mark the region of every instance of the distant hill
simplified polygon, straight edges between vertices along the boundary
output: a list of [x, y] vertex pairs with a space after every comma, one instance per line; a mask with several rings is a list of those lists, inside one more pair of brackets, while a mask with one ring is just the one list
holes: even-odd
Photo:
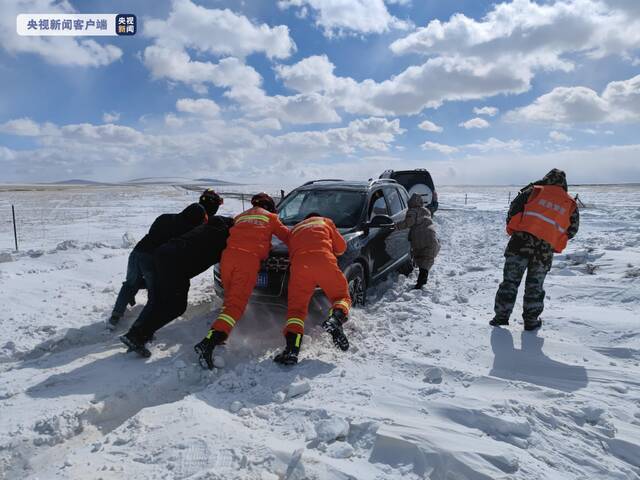
[[107, 183], [94, 181], [90, 180], [78, 179], [68, 179], [70, 180], [59, 181], [49, 183], [52, 185], [110, 185]]
[[212, 178], [200, 178], [196, 179], [181, 177], [146, 177], [142, 178], [136, 178], [124, 183], [131, 184], [159, 184], [188, 185], [192, 184], [221, 185], [234, 185], [234, 183]]

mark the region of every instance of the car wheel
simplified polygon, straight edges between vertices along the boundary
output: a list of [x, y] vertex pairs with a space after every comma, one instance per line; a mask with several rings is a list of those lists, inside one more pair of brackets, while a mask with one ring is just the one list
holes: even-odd
[[360, 264], [356, 263], [350, 266], [349, 266], [345, 273], [346, 278], [349, 286], [349, 293], [351, 297], [353, 307], [363, 307], [366, 303], [366, 279], [364, 269]]
[[400, 266], [398, 270], [400, 274], [407, 276], [411, 275], [415, 267], [415, 266], [412, 259], [410, 259], [404, 263]]

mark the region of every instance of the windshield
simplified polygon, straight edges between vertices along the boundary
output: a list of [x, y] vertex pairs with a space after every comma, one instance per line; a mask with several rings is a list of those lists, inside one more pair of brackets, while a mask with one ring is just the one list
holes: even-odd
[[315, 213], [332, 219], [338, 228], [351, 228], [355, 226], [360, 218], [366, 196], [364, 192], [341, 190], [301, 190], [291, 194], [279, 207], [279, 217], [285, 225], [292, 225], [301, 221], [310, 213]]

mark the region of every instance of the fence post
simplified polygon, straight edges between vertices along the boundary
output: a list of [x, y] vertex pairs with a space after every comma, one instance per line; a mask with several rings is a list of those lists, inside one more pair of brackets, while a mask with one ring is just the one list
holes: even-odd
[[245, 210], [244, 197], [244, 193], [241, 193], [242, 207], [243, 212]]
[[281, 200], [283, 199], [285, 195], [285, 192], [282, 188], [280, 191]]
[[508, 204], [512, 203], [511, 202], [511, 193], [509, 190], [508, 199]]
[[467, 198], [468, 196], [465, 192], [465, 205], [467, 205]]
[[14, 235], [15, 247], [15, 251], [18, 252], [19, 250], [18, 246], [17, 231], [16, 224], [15, 209], [13, 203], [12, 206], [12, 215], [13, 223]]

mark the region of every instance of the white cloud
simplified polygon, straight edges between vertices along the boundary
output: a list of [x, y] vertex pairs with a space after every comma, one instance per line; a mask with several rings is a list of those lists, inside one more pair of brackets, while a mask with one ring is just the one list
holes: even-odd
[[[640, 182], [640, 164], [637, 160], [640, 156], [640, 145], [611, 146], [591, 149], [587, 148], [582, 149], [560, 150], [542, 154], [519, 152], [515, 162], [513, 152], [485, 152], [432, 163], [430, 167], [431, 174], [442, 183], [469, 184], [514, 184], [525, 185], [544, 176], [551, 168], [559, 168], [566, 171], [569, 183], [605, 183]], [[602, 162], [606, 158], [606, 165]]]
[[334, 106], [355, 114], [376, 115], [408, 115], [420, 113], [424, 108], [436, 108], [446, 101], [478, 99], [502, 93], [522, 93], [529, 88], [530, 77], [525, 71], [523, 76], [513, 71], [514, 65], [487, 64], [476, 59], [455, 59], [442, 57], [431, 59], [419, 66], [412, 66], [388, 80], [377, 82], [370, 79], [358, 82], [349, 77], [339, 77], [334, 74], [334, 66], [325, 55], [307, 57], [292, 66], [281, 66], [277, 68], [277, 73], [287, 87], [300, 92], [318, 92], [329, 98]]
[[475, 107], [473, 110], [476, 115], [485, 115], [491, 117], [493, 117], [497, 115], [499, 111], [497, 107], [486, 106], [481, 108]]
[[522, 141], [514, 140], [503, 141], [493, 137], [486, 140], [487, 141], [455, 146], [430, 142], [426, 142], [420, 146], [424, 150], [435, 150], [445, 154], [450, 154], [462, 152], [464, 150], [475, 150], [483, 152], [500, 151], [520, 151], [523, 147]]
[[105, 112], [102, 117], [104, 122], [107, 123], [112, 123], [117, 122], [120, 118], [120, 113], [118, 112]]
[[609, 0], [610, 6], [600, 0], [560, 0], [552, 2], [539, 3], [532, 0], [515, 0], [497, 4], [479, 21], [458, 12], [447, 21], [433, 20], [426, 26], [393, 43], [391, 47], [396, 54], [415, 53], [427, 55], [439, 55], [473, 57], [481, 58], [493, 62], [506, 57], [516, 60], [526, 68], [571, 70], [574, 65], [564, 55], [571, 53], [581, 53], [594, 58], [613, 54], [618, 55], [628, 54], [640, 46], [640, 31], [637, 27], [639, 18], [635, 18], [619, 7], [621, 2]]
[[[404, 132], [399, 121], [382, 118], [366, 118], [353, 120], [344, 127], [321, 130], [291, 132], [280, 135], [260, 135], [236, 122], [226, 123], [218, 119], [204, 119], [200, 117], [179, 117], [170, 112], [164, 117], [165, 123], [153, 123], [143, 132], [129, 126], [113, 125], [73, 124], [60, 126], [29, 121], [20, 123], [14, 120], [1, 125], [2, 130], [17, 135], [30, 135], [35, 137], [39, 148], [17, 151], [0, 147], [0, 159], [3, 163], [3, 179], [9, 179], [13, 175], [25, 175], [31, 179], [49, 179], [81, 172], [88, 175], [93, 172], [95, 178], [117, 180], [135, 173], [141, 175], [169, 175], [178, 170], [185, 172], [205, 171], [223, 167], [228, 174], [263, 175], [270, 171], [275, 179], [281, 179], [284, 159], [306, 168], [307, 163], [329, 158], [345, 159], [352, 155], [389, 151]], [[273, 122], [268, 125], [256, 125], [259, 129], [278, 127]]]
[[482, 152], [497, 151], [505, 151], [503, 150], [516, 151], [521, 150], [523, 146], [522, 142], [518, 140], [513, 140], [503, 141], [492, 137], [487, 140], [483, 142], [474, 143], [465, 145], [464, 148], [478, 150]]
[[420, 146], [424, 150], [434, 150], [447, 155], [455, 153], [459, 151], [457, 147], [452, 146], [433, 142], [427, 141]]
[[562, 132], [556, 131], [551, 131], [549, 134], [549, 138], [554, 141], [557, 142], [569, 142], [573, 140], [570, 136]]
[[419, 124], [418, 127], [419, 128], [425, 131], [439, 133], [443, 131], [443, 127], [440, 126], [428, 120], [425, 120]]
[[176, 101], [176, 109], [180, 112], [187, 113], [200, 116], [213, 118], [218, 116], [221, 108], [212, 100], [204, 98], [195, 99], [183, 98]]
[[634, 122], [640, 120], [640, 75], [627, 80], [611, 82], [607, 86], [602, 95], [587, 87], [558, 87], [536, 99], [532, 104], [510, 112], [506, 115], [506, 120], [542, 123], [568, 124], [583, 123], [597, 123]]
[[284, 25], [272, 27], [265, 24], [255, 24], [246, 17], [235, 13], [227, 9], [210, 9], [197, 5], [190, 0], [173, 0], [171, 12], [166, 20], [150, 19], [145, 22], [143, 34], [154, 39], [156, 44], [177, 50], [184, 49], [193, 49], [199, 52], [220, 56], [244, 57], [253, 53], [263, 53], [270, 58], [286, 58], [295, 51], [295, 44], [290, 36], [288, 27]]
[[0, 125], [0, 133], [9, 134], [19, 136], [36, 136], [41, 135], [42, 129], [40, 125], [29, 118], [21, 118], [19, 119], [10, 120]]
[[2, 0], [2, 14], [0, 18], [0, 47], [12, 55], [19, 54], [34, 54], [39, 56], [47, 62], [55, 65], [97, 67], [107, 65], [121, 58], [122, 50], [114, 45], [99, 43], [95, 40], [90, 38], [21, 36], [16, 33], [16, 16], [20, 13], [62, 13], [75, 12], [72, 6], [68, 1], [40, 0]]
[[[316, 13], [316, 25], [322, 28], [325, 34], [330, 37], [337, 34], [350, 33], [367, 34], [387, 32], [391, 29], [406, 29], [410, 27], [410, 22], [400, 20], [390, 14], [383, 0], [278, 0], [278, 6], [283, 9], [297, 6], [306, 17], [308, 7]], [[409, 3], [405, 0], [395, 0], [387, 3]]]
[[[397, 54], [417, 53], [429, 58], [423, 65], [410, 67], [404, 72], [383, 83], [362, 85], [363, 90], [367, 91], [366, 87], [382, 99], [392, 98], [399, 106], [393, 109], [395, 114], [414, 113], [422, 108], [437, 107], [444, 101], [480, 99], [499, 94], [518, 94], [529, 90], [533, 79], [539, 71], [573, 71], [576, 61], [585, 58], [599, 58], [609, 55], [618, 55], [630, 62], [631, 54], [640, 47], [640, 17], [631, 16], [619, 6], [615, 10], [601, 0], [559, 0], [552, 2], [536, 2], [532, 0], [514, 0], [494, 5], [486, 16], [477, 21], [458, 12], [447, 21], [433, 20], [427, 25], [392, 43], [391, 50]], [[434, 86], [433, 90], [423, 85]]]
[[467, 129], [482, 129], [487, 128], [490, 126], [489, 122], [482, 118], [478, 117], [466, 121], [459, 124], [460, 127]]
[[372, 117], [364, 119], [358, 119], [350, 122], [347, 127], [331, 129], [323, 131], [292, 132], [275, 137], [266, 137], [268, 142], [272, 145], [279, 148], [286, 147], [290, 151], [298, 152], [326, 154], [331, 152], [344, 153], [352, 153], [358, 150], [387, 151], [391, 143], [395, 142], [395, 138], [406, 131], [400, 127], [400, 120], [390, 120]]

